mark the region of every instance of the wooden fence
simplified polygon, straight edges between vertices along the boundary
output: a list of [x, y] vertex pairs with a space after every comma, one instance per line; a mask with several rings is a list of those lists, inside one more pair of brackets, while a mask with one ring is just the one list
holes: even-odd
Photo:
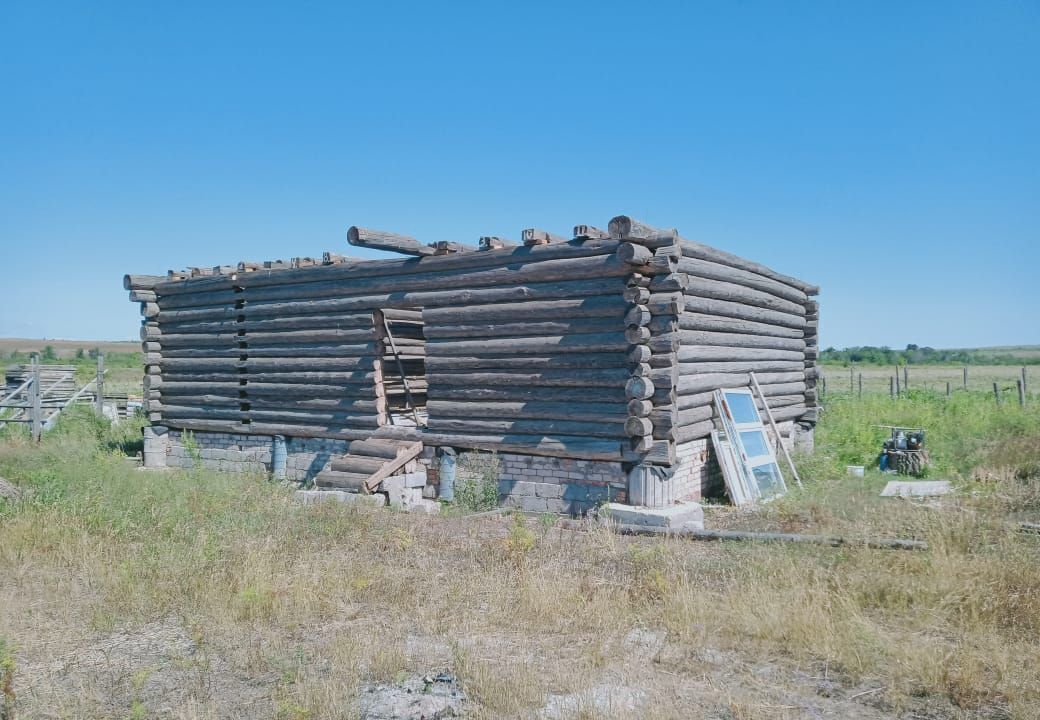
[[77, 403], [91, 402], [99, 415], [103, 413], [104, 399], [104, 355], [98, 352], [97, 361], [97, 371], [95, 377], [81, 387], [77, 387], [75, 366], [65, 365], [41, 365], [38, 356], [34, 354], [30, 365], [14, 366], [8, 369], [6, 375], [7, 385], [0, 400], [0, 429], [8, 423], [26, 423], [34, 440], [39, 440], [43, 432], [51, 428], [62, 412]]

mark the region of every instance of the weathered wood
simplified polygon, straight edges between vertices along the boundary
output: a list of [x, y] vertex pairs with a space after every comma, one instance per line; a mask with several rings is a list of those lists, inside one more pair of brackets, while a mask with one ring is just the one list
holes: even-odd
[[761, 275], [768, 278], [795, 288], [803, 292], [807, 295], [816, 295], [820, 292], [818, 287], [804, 282], [795, 278], [778, 273], [761, 264], [746, 260], [735, 255], [691, 241], [683, 239], [681, 243], [682, 252], [685, 257], [710, 261]]
[[484, 369], [529, 370], [573, 368], [626, 368], [632, 364], [631, 356], [621, 352], [611, 353], [585, 353], [538, 356], [488, 355], [467, 357], [461, 356], [431, 357], [426, 360], [426, 370], [431, 372]]
[[800, 329], [804, 327], [805, 323], [804, 317], [784, 312], [756, 307], [736, 302], [713, 299], [687, 295], [685, 302], [685, 311], [690, 312], [728, 317], [757, 322], [777, 325], [789, 328]]
[[584, 387], [580, 388], [558, 387], [548, 391], [544, 388], [535, 388], [515, 386], [484, 387], [432, 386], [429, 390], [429, 403], [438, 400], [451, 400], [463, 402], [490, 401], [524, 402], [529, 401], [579, 402], [598, 403], [618, 403], [621, 407], [628, 400], [623, 387]]
[[336, 315], [320, 315], [252, 320], [229, 320], [206, 322], [162, 323], [161, 332], [166, 335], [201, 334], [215, 334], [244, 331], [248, 333], [259, 332], [270, 332], [279, 330], [332, 329], [371, 328], [373, 321], [371, 312]]
[[175, 294], [206, 294], [216, 291], [229, 291], [238, 286], [246, 290], [270, 286], [323, 283], [348, 280], [377, 279], [391, 291], [402, 278], [433, 274], [443, 275], [447, 273], [465, 274], [507, 266], [516, 267], [561, 259], [573, 259], [612, 255], [620, 243], [616, 240], [592, 240], [540, 246], [522, 246], [508, 251], [402, 259], [370, 260], [358, 259], [335, 265], [299, 269], [292, 272], [256, 272], [240, 275], [234, 281], [229, 277], [198, 278], [185, 281], [164, 282], [155, 288], [157, 293], [168, 300]]
[[[683, 374], [739, 373], [752, 371], [761, 372], [796, 372], [803, 369], [798, 361], [776, 360], [764, 360], [759, 359], [751, 361], [731, 361], [705, 362], [701, 361], [691, 362], [682, 362], [679, 372]], [[662, 366], [655, 364], [657, 356], [651, 361], [653, 366]]]
[[690, 280], [689, 276], [681, 272], [676, 273], [657, 275], [652, 278], [650, 285], [650, 290], [655, 293], [662, 292], [685, 291], [689, 284]]
[[366, 439], [351, 442], [348, 446], [348, 454], [387, 459], [392, 459], [397, 457], [400, 451], [399, 446], [391, 441]]
[[165, 282], [167, 278], [163, 276], [125, 274], [123, 280], [123, 288], [128, 291], [151, 290], [160, 283]]
[[[268, 358], [335, 358], [369, 356], [376, 356], [378, 345], [374, 343], [335, 345], [316, 344], [312, 345], [281, 345], [238, 348], [236, 343], [231, 346], [197, 348], [193, 347], [179, 348], [163, 348], [161, 356], [156, 357], [154, 361], [159, 362], [166, 358], [222, 358], [237, 359]], [[406, 354], [421, 357], [425, 354], [425, 348], [409, 347]]]
[[204, 394], [223, 394], [244, 392], [248, 397], [259, 396], [273, 396], [317, 398], [376, 398], [374, 388], [358, 385], [351, 385], [281, 382], [249, 382], [245, 385], [230, 381], [180, 380], [175, 381], [163, 379], [160, 383], [152, 385], [161, 389], [163, 394], [183, 394], [187, 395]]
[[707, 437], [715, 428], [714, 420], [706, 420], [699, 422], [682, 426], [675, 431], [675, 442], [679, 443], [683, 443]]
[[725, 265], [709, 261], [683, 257], [678, 262], [678, 269], [680, 273], [689, 278], [713, 280], [731, 283], [767, 293], [804, 306], [807, 297], [804, 292], [787, 284], [776, 281], [755, 273], [730, 267]]
[[365, 492], [366, 483], [371, 475], [367, 473], [356, 473], [344, 472], [333, 470], [323, 470], [316, 475], [314, 481], [316, 486], [321, 487], [340, 489], [361, 493]]
[[573, 234], [576, 239], [605, 239], [610, 238], [610, 233], [590, 225], [576, 225], [573, 229]]
[[615, 422], [623, 422], [629, 415], [624, 404], [612, 403], [533, 401], [528, 402], [490, 401], [466, 402], [438, 400], [430, 400], [427, 405], [428, 412], [431, 417], [531, 419], [581, 420], [605, 420]]
[[522, 240], [525, 246], [530, 246], [552, 244], [560, 244], [568, 242], [568, 238], [543, 230], [535, 228], [528, 228], [521, 231]]
[[478, 242], [481, 250], [486, 250], [507, 249], [517, 247], [518, 243], [502, 238], [495, 236], [481, 236]]
[[152, 318], [158, 316], [161, 307], [155, 302], [143, 302], [140, 304], [141, 314], [144, 318]]
[[706, 331], [801, 339], [804, 333], [801, 328], [791, 328], [773, 324], [687, 311], [679, 316], [679, 327], [684, 330]]
[[651, 333], [648, 327], [644, 327], [630, 326], [625, 329], [624, 336], [627, 343], [632, 344], [638, 344], [645, 343], [651, 339]]
[[641, 377], [632, 377], [625, 383], [625, 388], [626, 396], [630, 399], [636, 399], [640, 400], [647, 399], [653, 396], [655, 388], [653, 383], [649, 378]]
[[245, 372], [233, 370], [222, 372], [214, 370], [208, 371], [191, 372], [179, 371], [164, 371], [162, 374], [166, 382], [231, 382], [237, 380], [262, 383], [313, 384], [326, 385], [340, 384], [347, 385], [370, 385], [376, 376], [374, 372], [366, 371], [344, 372], [320, 372], [294, 371], [276, 372], [272, 371], [258, 372]]
[[155, 398], [168, 405], [179, 405], [195, 407], [206, 406], [221, 406], [248, 407], [267, 410], [295, 410], [304, 409], [323, 410], [351, 415], [372, 416], [382, 415], [386, 408], [385, 398], [372, 399], [304, 397], [254, 396], [244, 393], [240, 397], [232, 391], [224, 391], [225, 394], [209, 394], [181, 393], [175, 390], [169, 391], [168, 387], [155, 391]]
[[157, 294], [151, 290], [132, 290], [129, 294], [129, 299], [134, 302], [155, 302], [157, 299]]
[[[676, 353], [681, 363], [686, 362], [754, 361], [759, 360], [775, 360], [798, 361], [802, 360], [803, 356], [801, 351], [754, 347], [734, 347], [695, 345], [687, 345], [683, 344]], [[695, 368], [691, 370], [682, 365], [685, 372], [696, 372]]]
[[650, 362], [652, 357], [652, 352], [650, 347], [646, 345], [637, 344], [631, 346], [627, 354], [627, 359], [630, 364], [641, 364]]
[[691, 331], [681, 330], [678, 334], [682, 346], [706, 346], [784, 350], [802, 353], [806, 346], [804, 340], [797, 338], [781, 338], [772, 336], [708, 331]]
[[329, 463], [329, 467], [332, 471], [337, 472], [353, 473], [362, 474], [367, 477], [381, 469], [387, 459], [392, 458], [376, 457], [369, 457], [352, 454], [348, 454], [331, 459]]
[[449, 241], [437, 241], [428, 245], [435, 249], [435, 255], [444, 255], [457, 253], [476, 252], [480, 248], [461, 243]]
[[294, 422], [315, 423], [333, 423], [338, 426], [348, 429], [376, 428], [380, 426], [379, 419], [374, 415], [364, 415], [316, 409], [296, 409], [280, 408], [272, 410], [254, 408], [246, 410], [229, 407], [206, 407], [162, 404], [157, 408], [164, 418], [174, 419], [204, 418], [227, 419], [244, 419], [290, 423]]
[[653, 429], [653, 425], [649, 418], [644, 417], [630, 416], [624, 424], [624, 431], [630, 437], [639, 438], [651, 435]]
[[649, 288], [636, 286], [632, 287], [627, 287], [623, 293], [623, 298], [626, 302], [634, 304], [644, 304], [650, 299], [651, 293]]
[[481, 433], [540, 436], [561, 434], [586, 437], [625, 439], [625, 422], [589, 421], [580, 421], [548, 419], [459, 418], [453, 417], [444, 417], [431, 415], [427, 421], [427, 427], [432, 432], [446, 433], [455, 432], [468, 434]]
[[[241, 301], [249, 304], [257, 301], [280, 300], [298, 301], [381, 293], [398, 293], [455, 289], [462, 287], [477, 289], [490, 286], [581, 280], [628, 275], [632, 267], [611, 255], [595, 255], [533, 261], [522, 264], [498, 265], [488, 268], [451, 268], [438, 272], [412, 273], [389, 277], [375, 273], [352, 278], [346, 284], [342, 278], [305, 283], [249, 287], [238, 293], [221, 290], [173, 295], [160, 295], [159, 303], [163, 310]], [[513, 253], [469, 253], [462, 255], [452, 255], [429, 259], [484, 257], [488, 258], [505, 257]], [[331, 273], [346, 265], [313, 268]], [[293, 273], [306, 273], [313, 269], [306, 267]], [[202, 283], [210, 279], [192, 281]]]
[[374, 340], [376, 336], [374, 328], [355, 328], [353, 329], [330, 329], [270, 332], [258, 332], [242, 335], [230, 333], [212, 334], [171, 334], [162, 336], [163, 348], [186, 347], [229, 347], [245, 342], [252, 346], [291, 345], [305, 343], [345, 343]]
[[620, 245], [617, 251], [618, 258], [624, 262], [636, 266], [645, 266], [654, 256], [652, 251], [641, 245], [625, 242]]
[[348, 243], [355, 246], [401, 253], [414, 256], [420, 256], [433, 255], [436, 251], [432, 248], [424, 245], [414, 238], [402, 235], [352, 226], [348, 230]]
[[652, 316], [650, 310], [646, 306], [638, 305], [631, 307], [624, 317], [624, 325], [631, 327], [640, 327], [649, 325]]
[[424, 322], [431, 324], [472, 323], [502, 321], [516, 322], [530, 320], [558, 320], [562, 318], [601, 317], [622, 317], [628, 305], [615, 286], [612, 294], [553, 300], [537, 300], [522, 302], [499, 302], [488, 304], [474, 304], [441, 308], [428, 308], [423, 311]]
[[452, 338], [514, 338], [532, 336], [571, 335], [578, 338], [583, 334], [597, 333], [601, 334], [621, 330], [625, 323], [618, 319], [592, 317], [594, 318], [565, 318], [558, 320], [533, 321], [509, 323], [503, 322], [480, 324], [442, 324], [426, 323], [424, 333], [428, 341]]
[[549, 369], [532, 372], [464, 372], [452, 373], [427, 371], [427, 379], [430, 386], [496, 387], [501, 386], [516, 385], [524, 387], [534, 386], [549, 387], [607, 387], [620, 386], [630, 374], [626, 368], [606, 369], [583, 369]]
[[621, 215], [613, 218], [609, 221], [608, 228], [610, 235], [615, 238], [641, 238], [645, 239], [662, 235], [665, 232], [669, 232], [674, 235], [677, 233], [673, 230], [669, 231], [663, 231], [645, 224], [628, 216]]
[[627, 404], [627, 409], [628, 415], [638, 417], [647, 417], [652, 411], [654, 406], [650, 400], [632, 399]]
[[678, 315], [685, 311], [685, 298], [681, 292], [662, 292], [652, 294], [647, 304], [648, 309], [655, 315]]
[[732, 283], [698, 278], [693, 278], [685, 291], [686, 295], [738, 303], [745, 305], [796, 315], [804, 317], [805, 313], [804, 305], [781, 298], [771, 294]]
[[511, 353], [526, 355], [543, 355], [561, 353], [574, 353], [627, 352], [630, 344], [625, 333], [588, 333], [590, 334], [515, 338], [495, 338], [487, 340], [432, 340], [427, 343], [427, 358], [452, 355], [459, 356], [499, 355]]

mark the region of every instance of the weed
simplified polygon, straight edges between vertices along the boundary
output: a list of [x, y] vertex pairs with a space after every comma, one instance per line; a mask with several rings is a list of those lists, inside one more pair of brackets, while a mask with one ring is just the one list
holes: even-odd
[[490, 510], [498, 505], [498, 482], [500, 474], [500, 463], [495, 453], [464, 453], [459, 457], [455, 487], [455, 502], [460, 507], [475, 512]]

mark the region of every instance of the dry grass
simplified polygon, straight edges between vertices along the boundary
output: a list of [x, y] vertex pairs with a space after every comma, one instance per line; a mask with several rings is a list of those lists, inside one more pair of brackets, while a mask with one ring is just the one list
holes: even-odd
[[912, 534], [930, 541], [927, 553], [621, 538], [599, 530], [576, 534], [523, 518], [428, 518], [340, 505], [297, 506], [286, 490], [259, 479], [200, 472], [145, 474], [127, 466], [115, 449], [123, 441], [79, 420], [51, 435], [40, 449], [15, 438], [0, 446], [0, 473], [32, 492], [30, 500], [0, 509], [0, 637], [12, 650], [17, 717], [354, 718], [361, 685], [449, 668], [463, 680], [472, 717], [661, 718], [945, 718], [1040, 718], [1040, 539], [1015, 532], [1004, 518], [1038, 510], [1036, 482], [1007, 467], [987, 480], [985, 492], [929, 505], [875, 499], [875, 487], [819, 478], [807, 491], [740, 521], [854, 533]]

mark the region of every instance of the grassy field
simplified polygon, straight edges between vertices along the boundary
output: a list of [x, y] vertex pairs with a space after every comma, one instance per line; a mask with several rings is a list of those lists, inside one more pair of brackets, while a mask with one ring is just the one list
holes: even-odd
[[[851, 365], [852, 377], [850, 386], [850, 366], [830, 364], [824, 364], [819, 367], [827, 381], [827, 389], [831, 394], [840, 393], [848, 394], [851, 388], [858, 393], [858, 377], [862, 374], [864, 393], [889, 393], [890, 378], [898, 371], [894, 366]], [[968, 365], [968, 390], [987, 391], [992, 395], [992, 384], [997, 382], [1002, 394], [1017, 402], [1017, 391], [1016, 380], [1021, 378], [1021, 366], [1011, 365]], [[963, 391], [963, 366], [931, 365], [912, 365], [907, 368], [910, 389], [923, 389], [945, 393], [946, 383], [950, 383], [951, 391]], [[1027, 381], [1031, 394], [1040, 395], [1040, 366], [1026, 366]], [[898, 370], [901, 385], [903, 381], [903, 370], [901, 366]]]
[[[425, 517], [340, 505], [298, 506], [288, 490], [264, 479], [197, 471], [146, 473], [129, 466], [123, 453], [138, 449], [136, 426], [108, 429], [87, 415], [67, 419], [37, 447], [13, 432], [0, 440], [0, 473], [24, 492], [22, 501], [0, 501], [0, 690], [12, 718], [269, 718], [295, 720], [360, 717], [357, 699], [370, 684], [446, 670], [457, 674], [467, 695], [468, 716], [478, 718], [1040, 718], [1040, 537], [1020, 533], [1012, 520], [1040, 520], [1040, 407], [996, 406], [984, 392], [943, 397], [916, 390], [896, 403], [882, 396], [831, 399], [820, 425], [816, 455], [799, 459], [807, 487], [756, 511], [708, 506], [707, 526], [927, 539], [930, 549], [920, 552], [826, 547], [622, 538], [600, 529], [580, 533], [557, 528], [553, 517]], [[871, 464], [882, 435], [879, 422], [928, 426], [935, 476], [953, 479], [959, 492], [937, 503], [878, 498], [885, 477], [848, 478], [845, 464]]]

